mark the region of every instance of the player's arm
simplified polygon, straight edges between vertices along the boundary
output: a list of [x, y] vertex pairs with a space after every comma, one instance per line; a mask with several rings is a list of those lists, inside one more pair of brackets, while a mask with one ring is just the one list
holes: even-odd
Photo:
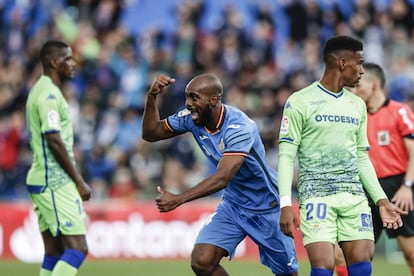
[[244, 154], [234, 155], [224, 155], [218, 164], [216, 172], [212, 175], [199, 183], [195, 186], [180, 194], [175, 195], [159, 187], [160, 196], [156, 200], [157, 206], [161, 212], [168, 212], [187, 202], [210, 195], [226, 187], [239, 170], [244, 161], [245, 156]]
[[367, 151], [359, 150], [358, 153], [358, 160], [360, 173], [359, 173], [363, 186], [371, 198], [379, 208], [380, 214], [381, 219], [383, 223], [383, 227], [390, 229], [397, 229], [403, 225], [400, 215], [404, 215], [408, 213], [390, 202], [388, 198], [384, 192], [378, 180], [374, 169], [369, 159]]
[[294, 100], [291, 96], [287, 101], [284, 108], [282, 120], [279, 135], [278, 171], [278, 185], [279, 189], [281, 213], [280, 220], [280, 225], [282, 232], [289, 236], [293, 237], [293, 231], [292, 226], [298, 230], [299, 228], [299, 224], [292, 207], [292, 198], [291, 194], [294, 175], [294, 165], [299, 145], [301, 140], [303, 124], [303, 116], [299, 102]]
[[404, 142], [407, 150], [408, 156], [408, 163], [407, 170], [405, 176], [405, 180], [407, 180], [413, 182], [414, 182], [414, 135], [412, 135], [409, 137], [404, 138]]
[[388, 200], [386, 195], [379, 183], [375, 170], [369, 158], [368, 152], [369, 148], [369, 144], [367, 134], [367, 117], [366, 106], [362, 99], [358, 98], [360, 111], [361, 115], [360, 124], [358, 128], [356, 133], [357, 151], [357, 155], [359, 174], [363, 186], [375, 204], [376, 203], [378, 205], [379, 200], [384, 199]]
[[280, 224], [282, 232], [289, 236], [293, 237], [292, 224], [298, 231], [299, 227], [299, 224], [294, 213], [292, 206], [292, 197], [291, 193], [294, 174], [294, 165], [298, 146], [294, 144], [287, 142], [279, 142], [278, 173], [278, 183], [280, 198], [280, 205], [281, 209]]
[[367, 132], [367, 122], [365, 109], [363, 109], [360, 126], [357, 132], [357, 152], [359, 175], [364, 188], [377, 206], [379, 206], [380, 216], [383, 223], [383, 227], [390, 229], [396, 229], [403, 225], [400, 214], [406, 214], [408, 213], [389, 201], [378, 180], [376, 173], [368, 155], [367, 147], [368, 143]]
[[408, 155], [408, 164], [406, 173], [404, 179], [403, 183], [401, 183], [401, 186], [397, 192], [396, 192], [391, 200], [393, 202], [403, 210], [407, 210], [414, 211], [414, 203], [412, 190], [414, 181], [414, 142], [413, 135], [409, 135], [404, 138], [404, 142]]
[[368, 150], [362, 150], [358, 150], [358, 157], [359, 175], [364, 188], [367, 192], [375, 204], [376, 203], [378, 206], [378, 201], [382, 199], [388, 199], [385, 193], [380, 185], [379, 181], [378, 181], [376, 173], [370, 160], [369, 161]]
[[296, 155], [297, 149], [297, 145], [291, 143], [285, 142], [280, 142], [279, 145], [278, 169], [277, 167], [278, 175], [278, 182], [279, 192], [281, 199], [281, 208], [288, 206], [292, 206], [292, 201], [291, 196], [292, 186], [294, 175], [294, 166]]
[[80, 195], [83, 200], [90, 200], [91, 192], [89, 186], [85, 182], [81, 175], [73, 163], [68, 153], [62, 140], [59, 132], [50, 132], [45, 135], [47, 143], [49, 148], [55, 159], [61, 167], [75, 183]]
[[163, 92], [164, 88], [169, 85], [175, 82], [175, 79], [169, 77], [164, 75], [158, 75], [154, 80], [149, 89], [147, 93], [147, 99], [146, 104], [144, 109], [142, 125], [142, 138], [147, 141], [152, 142], [172, 137], [178, 135], [172, 131], [164, 121], [160, 120], [159, 110], [157, 104], [157, 95]]
[[398, 109], [398, 116], [396, 121], [400, 134], [403, 138], [408, 157], [408, 162], [403, 182], [391, 200], [398, 206], [404, 210], [414, 210], [414, 203], [412, 190], [414, 181], [414, 135], [413, 131], [414, 119], [414, 114], [411, 109], [407, 104], [403, 104], [403, 107]]

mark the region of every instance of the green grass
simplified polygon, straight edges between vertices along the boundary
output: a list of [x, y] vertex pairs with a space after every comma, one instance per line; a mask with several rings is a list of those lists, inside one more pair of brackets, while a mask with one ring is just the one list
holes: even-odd
[[[160, 275], [179, 276], [194, 275], [191, 270], [188, 260], [175, 260], [161, 261], [157, 260], [141, 261], [105, 261], [87, 260], [81, 268], [77, 276], [129, 276], [146, 275], [155, 276]], [[271, 276], [272, 274], [268, 268], [255, 261], [235, 260], [231, 261], [223, 260], [222, 264], [231, 275], [242, 276]], [[0, 261], [0, 275], [9, 276], [15, 276], [38, 275], [39, 264], [26, 264], [15, 261]], [[392, 275], [399, 276], [409, 275], [409, 271], [405, 264], [391, 264], [381, 257], [375, 257], [373, 264], [373, 276], [388, 276]], [[303, 276], [309, 275], [309, 266], [307, 262], [301, 262], [299, 274]]]

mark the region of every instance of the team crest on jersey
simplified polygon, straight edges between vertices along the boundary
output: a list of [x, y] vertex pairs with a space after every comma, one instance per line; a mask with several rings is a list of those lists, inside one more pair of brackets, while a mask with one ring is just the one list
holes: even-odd
[[287, 116], [283, 116], [281, 123], [280, 132], [280, 134], [284, 135], [288, 134], [289, 124], [289, 120]]
[[192, 113], [187, 109], [185, 109], [178, 112], [178, 117], [182, 117], [187, 115]]
[[59, 127], [59, 115], [57, 111], [53, 110], [51, 111], [49, 111], [48, 116], [48, 123], [49, 127]]
[[321, 230], [321, 225], [317, 224], [314, 224], [312, 227], [312, 232], [317, 233], [319, 233]]
[[222, 152], [223, 152], [225, 147], [223, 139], [221, 139], [219, 143], [218, 147], [221, 153]]
[[389, 145], [390, 143], [390, 135], [388, 131], [378, 131], [377, 134], [377, 141], [378, 145], [382, 146]]

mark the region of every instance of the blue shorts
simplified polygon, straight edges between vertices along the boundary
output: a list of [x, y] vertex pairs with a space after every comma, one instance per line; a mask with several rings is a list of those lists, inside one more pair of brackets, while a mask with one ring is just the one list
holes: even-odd
[[274, 274], [286, 274], [296, 272], [298, 267], [293, 239], [287, 236], [281, 232], [279, 223], [280, 209], [276, 208], [271, 212], [252, 212], [245, 209], [233, 207], [230, 203], [223, 201], [217, 208], [200, 231], [195, 243], [200, 245], [200, 243], [211, 244], [226, 250], [231, 260], [234, 255], [237, 245], [248, 235], [258, 246], [260, 254], [261, 263], [269, 267]]

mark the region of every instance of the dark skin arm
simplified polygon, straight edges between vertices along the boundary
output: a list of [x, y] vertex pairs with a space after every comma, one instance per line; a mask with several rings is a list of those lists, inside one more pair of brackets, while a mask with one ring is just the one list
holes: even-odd
[[89, 200], [91, 196], [91, 191], [89, 186], [85, 182], [80, 174], [72, 162], [67, 151], [59, 133], [55, 132], [53, 133], [49, 133], [45, 135], [47, 142], [48, 146], [55, 158], [58, 163], [69, 176], [75, 183], [78, 191], [83, 201]]
[[[406, 185], [401, 185], [391, 200], [392, 202], [403, 210], [410, 211], [414, 211], [414, 203], [413, 194], [410, 187], [404, 186]], [[409, 138], [405, 137], [404, 139], [404, 143], [406, 147], [408, 155], [408, 163], [407, 170], [405, 175], [405, 179], [410, 180], [414, 180], [414, 139]]]
[[152, 142], [172, 137], [177, 135], [166, 127], [160, 119], [159, 112], [156, 101], [157, 95], [163, 92], [165, 87], [175, 82], [176, 80], [164, 75], [158, 75], [153, 82], [147, 94], [147, 101], [145, 107], [143, 116], [142, 129], [142, 138], [147, 141]]
[[158, 190], [160, 194], [156, 201], [156, 203], [160, 212], [168, 212], [187, 202], [212, 194], [226, 187], [230, 181], [239, 170], [244, 161], [244, 156], [223, 156], [218, 165], [216, 173], [205, 179], [195, 186], [180, 194], [173, 194], [159, 187]]
[[299, 228], [299, 223], [297, 219], [294, 211], [292, 207], [293, 206], [286, 206], [282, 208], [281, 207], [280, 223], [281, 231], [285, 234], [293, 238], [294, 238], [293, 232], [293, 228], [297, 230], [298, 232]]

